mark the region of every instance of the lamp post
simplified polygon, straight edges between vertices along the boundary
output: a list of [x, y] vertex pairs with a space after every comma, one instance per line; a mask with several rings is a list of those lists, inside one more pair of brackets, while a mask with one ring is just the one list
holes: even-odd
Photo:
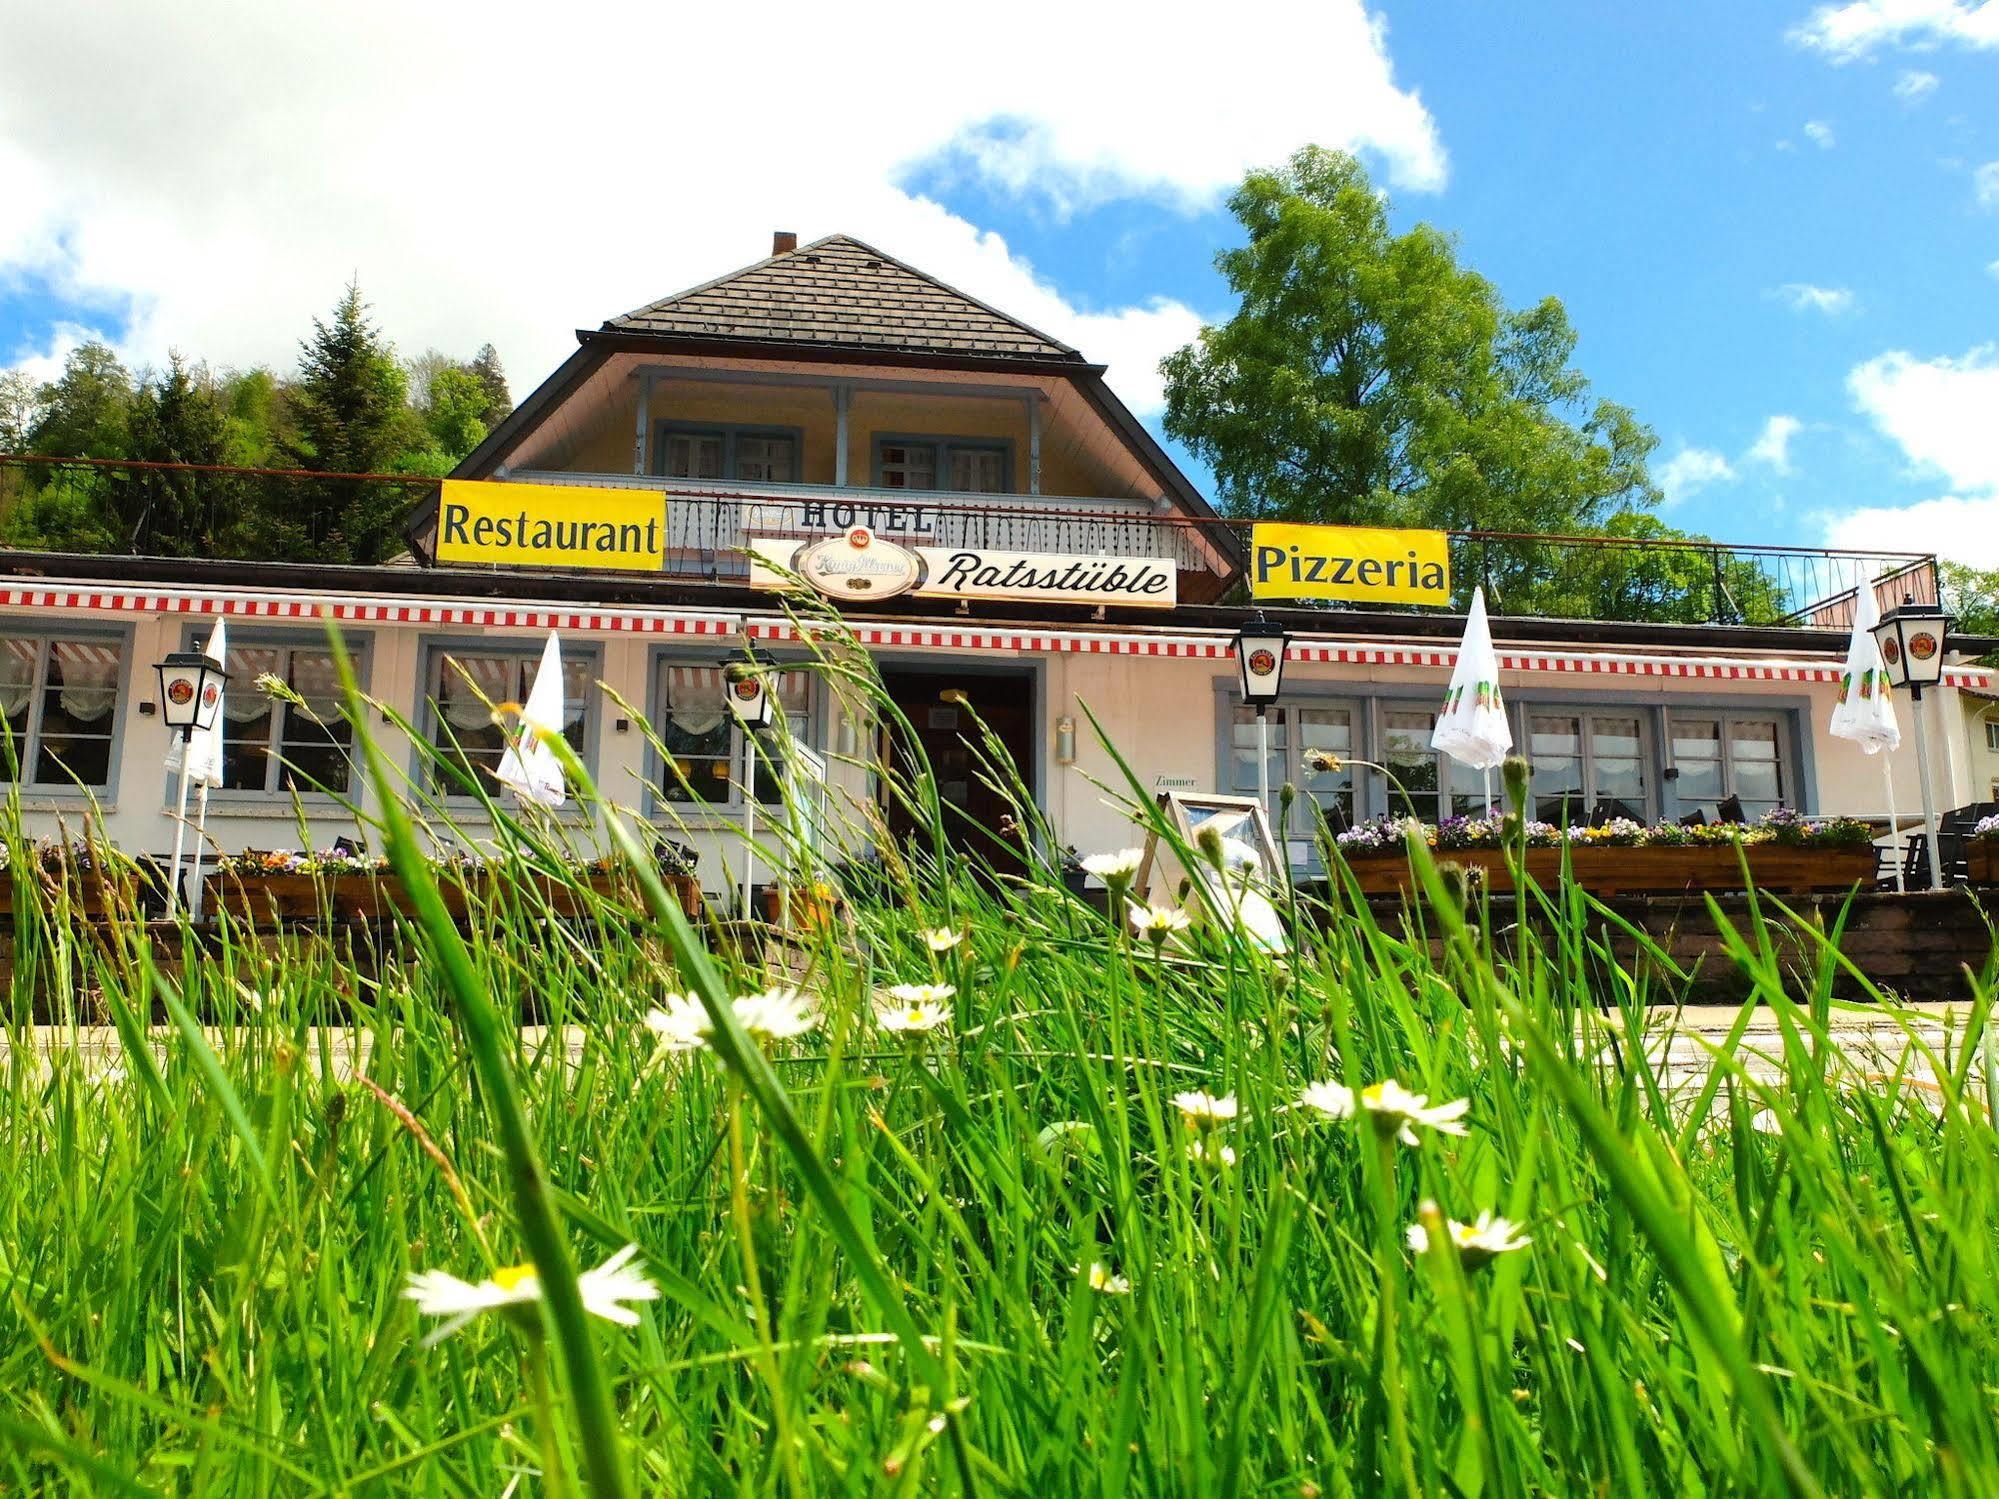
[[1256, 710], [1258, 729], [1258, 797], [1268, 816], [1270, 807], [1267, 710], [1279, 699], [1289, 637], [1281, 626], [1271, 625], [1261, 611], [1238, 631], [1235, 642], [1243, 700]]
[[184, 847], [192, 739], [195, 732], [212, 729], [229, 675], [219, 662], [201, 652], [175, 651], [156, 664], [161, 714], [169, 728], [181, 731], [181, 756], [174, 849], [167, 894], [170, 915], [178, 899]]
[[1929, 771], [1926, 722], [1922, 702], [1923, 688], [1941, 683], [1948, 632], [1955, 620], [1938, 604], [1917, 604], [1907, 594], [1902, 604], [1882, 617], [1872, 630], [1879, 649], [1889, 688], [1905, 687], [1910, 691], [1931, 889], [1942, 889], [1943, 882], [1937, 823]]
[[743, 793], [745, 846], [740, 907], [745, 923], [752, 918], [756, 815], [755, 760], [755, 734], [770, 728], [776, 720], [779, 709], [763, 678], [758, 673], [754, 655], [725, 668], [725, 701], [743, 734]]

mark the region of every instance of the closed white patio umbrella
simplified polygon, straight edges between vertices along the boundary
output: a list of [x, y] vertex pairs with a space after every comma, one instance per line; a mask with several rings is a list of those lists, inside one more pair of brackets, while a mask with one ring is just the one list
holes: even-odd
[[1487, 815], [1493, 811], [1489, 771], [1501, 764], [1514, 747], [1499, 684], [1499, 663], [1492, 641], [1481, 585], [1474, 593], [1445, 702], [1433, 732], [1431, 746], [1454, 760], [1486, 773], [1485, 794]]

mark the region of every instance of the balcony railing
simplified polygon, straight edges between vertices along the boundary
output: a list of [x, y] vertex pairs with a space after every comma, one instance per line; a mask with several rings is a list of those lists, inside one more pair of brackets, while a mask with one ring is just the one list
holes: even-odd
[[[1159, 514], [1154, 501], [1124, 498], [962, 494], [853, 487], [719, 484], [585, 473], [514, 474], [522, 482], [651, 488], [667, 495], [667, 576], [737, 582], [748, 574], [743, 544], [750, 539], [834, 534], [857, 522], [903, 544], [1091, 556], [1118, 555], [1174, 559], [1188, 603], [1246, 596], [1238, 571], [1249, 550], [1249, 522]], [[1494, 613], [1558, 618], [1847, 628], [1859, 587], [1872, 587], [1884, 608], [1905, 598], [1938, 600], [1937, 562], [1932, 555], [1653, 539], [1454, 531], [1450, 536], [1456, 604], [1482, 582]], [[82, 549], [122, 554], [324, 561], [302, 519], [335, 503], [378, 497], [380, 513], [418, 513], [437, 495], [437, 481], [425, 478], [0, 455], [0, 521], [17, 546], [35, 547], [38, 539], [19, 523], [35, 514], [91, 517], [97, 529]], [[271, 546], [245, 518], [257, 515], [280, 517]]]

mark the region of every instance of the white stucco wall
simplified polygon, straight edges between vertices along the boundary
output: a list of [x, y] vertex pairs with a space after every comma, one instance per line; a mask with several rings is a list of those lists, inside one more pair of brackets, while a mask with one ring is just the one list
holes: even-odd
[[[1126, 793], [1123, 778], [1083, 713], [1086, 703], [1127, 758], [1147, 793], [1164, 782], [1219, 790], [1217, 683], [1234, 681], [1228, 661], [1062, 652], [1035, 655], [980, 651], [979, 663], [1038, 662], [1045, 697], [1037, 718], [1042, 802], [1060, 836], [1084, 851], [1125, 845], [1132, 835], [1115, 799]], [[1509, 672], [1502, 683], [1515, 706], [1539, 702], [1764, 707], [1796, 712], [1806, 739], [1797, 758], [1805, 804], [1813, 811], [1879, 814], [1886, 809], [1879, 761], [1826, 734], [1834, 684]], [[186, 615], [59, 614], [0, 610], [0, 634], [62, 626], [128, 632], [114, 789], [101, 806], [106, 831], [123, 848], [164, 854], [174, 843], [168, 730], [159, 717], [138, 711], [154, 695], [153, 663], [209, 624]], [[495, 637], [492, 631], [374, 624], [354, 631], [368, 642], [368, 692], [418, 720], [419, 676], [426, 643], [445, 637], [475, 644]], [[1936, 801], [1941, 809], [1985, 798], [1988, 778], [1955, 691], [1944, 689], [1929, 694]], [[1286, 688], [1301, 695], [1409, 692], [1409, 706], [1430, 708], [1443, 696], [1447, 671], [1301, 664], [1290, 666]], [[250, 804], [219, 796], [208, 815], [208, 854], [301, 845], [300, 829], [288, 803], [275, 797]], [[611, 725], [621, 710], [605, 699], [594, 741], [598, 784], [621, 805], [647, 810], [647, 743], [637, 726], [618, 734]], [[565, 631], [566, 644], [601, 650], [604, 679], [642, 711], [648, 703], [654, 649], [666, 637]], [[866, 755], [866, 729], [844, 741], [831, 695], [821, 689], [800, 732], [829, 755], [835, 804], [858, 805], [869, 795], [865, 771], [838, 759], [849, 748]], [[732, 882], [740, 865], [740, 816], [675, 809], [687, 818], [671, 834], [698, 847], [703, 883], [714, 890]], [[75, 796], [54, 796], [24, 792], [32, 832], [76, 829], [87, 805]], [[1920, 807], [1907, 699], [1901, 700], [1906, 748], [1893, 758], [1898, 808], [1906, 817]], [[307, 840], [319, 847], [358, 831], [344, 811], [321, 806], [307, 811]], [[675, 644], [690, 660], [725, 661], [736, 643], [718, 639]], [[1065, 714], [1076, 719], [1075, 764], [1056, 763], [1056, 725]], [[372, 726], [401, 767], [412, 755], [399, 731], [380, 721]], [[900, 656], [929, 666], [953, 659], [942, 651]], [[539, 635], [504, 637], [539, 645]]]

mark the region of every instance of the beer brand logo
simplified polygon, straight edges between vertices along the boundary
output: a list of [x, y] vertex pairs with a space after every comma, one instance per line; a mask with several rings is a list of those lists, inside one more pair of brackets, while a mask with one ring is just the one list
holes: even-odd
[[747, 702], [754, 700], [760, 691], [759, 683], [750, 677], [733, 682], [731, 689], [734, 697], [740, 701]]
[[1908, 643], [1909, 656], [1918, 661], [1928, 661], [1938, 653], [1938, 640], [1933, 634], [1926, 632], [1918, 632], [1911, 636]]
[[1248, 664], [1249, 670], [1252, 675], [1262, 676], [1271, 674], [1278, 668], [1275, 654], [1267, 648], [1258, 648], [1251, 653]]
[[194, 695], [194, 688], [192, 682], [185, 678], [176, 678], [167, 685], [166, 694], [170, 702], [177, 706], [184, 706], [191, 701]]
[[1896, 639], [1891, 636], [1881, 643], [1881, 653], [1887, 665], [1892, 667], [1898, 664], [1901, 658], [1901, 648]]
[[853, 526], [841, 538], [832, 538], [806, 546], [796, 556], [792, 569], [817, 591], [835, 598], [865, 597], [870, 599], [895, 597], [917, 587], [925, 574], [922, 560], [910, 550], [875, 535], [869, 527]]
[[211, 682], [205, 686], [202, 696], [203, 707], [213, 707], [220, 697], [220, 688], [218, 684]]

